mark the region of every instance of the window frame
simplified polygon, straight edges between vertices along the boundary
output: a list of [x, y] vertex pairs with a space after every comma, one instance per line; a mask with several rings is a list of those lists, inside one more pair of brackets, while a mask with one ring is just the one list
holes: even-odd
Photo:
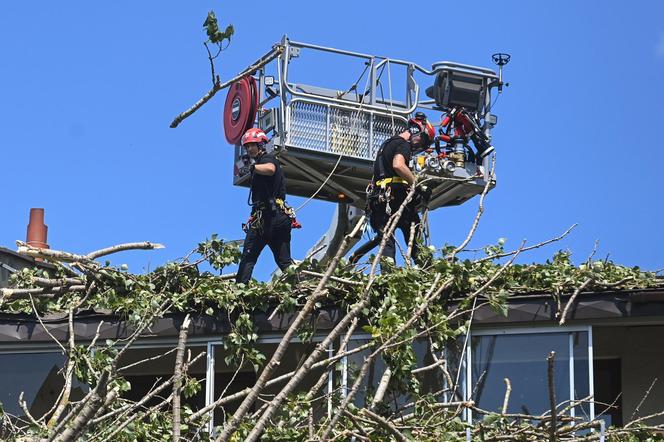
[[[574, 333], [579, 332], [587, 332], [588, 375], [589, 411], [589, 419], [593, 421], [595, 417], [594, 400], [593, 344], [592, 339], [592, 325], [568, 325], [566, 326], [551, 326], [484, 328], [470, 329], [468, 334], [464, 337], [465, 341], [463, 350], [464, 354], [459, 358], [465, 366], [465, 377], [462, 388], [465, 401], [470, 400], [473, 388], [472, 383], [472, 361], [471, 340], [473, 336], [493, 336], [525, 334], [537, 335], [566, 333], [568, 337], [569, 361], [569, 393], [570, 401], [576, 400], [574, 392], [575, 375]], [[473, 411], [467, 408], [465, 419], [469, 424], [473, 425]], [[570, 415], [575, 418], [575, 407], [571, 407]]]

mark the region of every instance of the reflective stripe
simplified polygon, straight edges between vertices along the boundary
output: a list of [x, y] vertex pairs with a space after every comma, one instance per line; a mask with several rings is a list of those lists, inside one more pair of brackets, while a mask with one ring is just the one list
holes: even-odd
[[378, 186], [383, 187], [388, 184], [408, 184], [408, 181], [403, 178], [399, 177], [391, 177], [389, 178], [382, 179], [376, 182], [377, 187]]

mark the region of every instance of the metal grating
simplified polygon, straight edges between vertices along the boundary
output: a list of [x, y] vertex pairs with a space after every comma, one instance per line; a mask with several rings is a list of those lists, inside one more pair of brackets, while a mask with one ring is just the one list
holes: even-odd
[[349, 110], [330, 107], [330, 148], [333, 153], [363, 158], [369, 158], [368, 148], [369, 144], [369, 114], [358, 110]]
[[405, 130], [406, 124], [402, 117], [383, 115], [360, 109], [354, 110], [321, 103], [295, 100], [289, 104], [290, 111], [289, 138], [288, 144], [298, 148], [325, 152], [363, 159], [372, 160], [383, 141], [394, 134]]
[[322, 104], [305, 102], [298, 101], [290, 105], [290, 127], [288, 132], [289, 136], [289, 144], [300, 148], [323, 151], [328, 151], [327, 140], [327, 106]]

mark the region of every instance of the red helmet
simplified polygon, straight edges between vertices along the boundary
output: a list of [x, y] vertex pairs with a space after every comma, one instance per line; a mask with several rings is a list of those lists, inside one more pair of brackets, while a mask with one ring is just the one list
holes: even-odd
[[435, 130], [433, 126], [426, 119], [423, 115], [419, 115], [414, 118], [411, 118], [408, 123], [409, 132], [413, 135], [420, 135], [424, 138], [422, 148], [428, 148], [434, 140], [435, 136]]
[[241, 141], [242, 147], [249, 143], [258, 143], [260, 147], [269, 141], [265, 133], [259, 128], [251, 128], [246, 131], [242, 137]]

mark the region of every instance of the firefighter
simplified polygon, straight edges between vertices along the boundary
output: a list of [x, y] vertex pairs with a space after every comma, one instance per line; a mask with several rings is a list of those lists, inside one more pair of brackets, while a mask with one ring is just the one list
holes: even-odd
[[281, 165], [273, 153], [267, 153], [265, 148], [268, 138], [260, 128], [250, 128], [243, 136], [241, 140], [242, 145], [253, 162], [242, 169], [240, 173], [251, 173], [251, 183], [248, 201], [252, 209], [249, 221], [242, 226], [246, 233], [241, 259], [235, 281], [246, 284], [251, 278], [254, 267], [260, 254], [266, 245], [271, 249], [276, 263], [283, 272], [292, 262], [290, 248], [292, 222], [296, 222], [292, 210], [285, 203], [285, 180]]
[[[374, 242], [379, 243], [382, 238], [383, 231], [391, 215], [397, 212], [407, 196], [410, 187], [415, 181], [415, 176], [408, 166], [413, 155], [429, 147], [435, 138], [435, 131], [423, 113], [418, 112], [415, 117], [409, 120], [407, 130], [386, 140], [379, 150], [374, 165], [373, 178], [369, 187], [368, 204], [370, 226], [378, 233]], [[403, 233], [406, 242], [408, 242], [412, 223], [419, 229], [420, 219], [417, 209], [417, 203], [414, 198], [406, 207], [396, 227]], [[383, 252], [383, 256], [395, 259], [396, 250], [395, 240], [392, 235], [387, 241]], [[413, 244], [412, 257], [417, 263], [418, 249], [417, 244]]]

